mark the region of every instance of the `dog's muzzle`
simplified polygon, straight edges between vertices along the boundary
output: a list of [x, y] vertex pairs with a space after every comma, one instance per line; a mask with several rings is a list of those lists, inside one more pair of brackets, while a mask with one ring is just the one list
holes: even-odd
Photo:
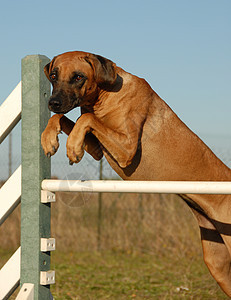
[[63, 99], [62, 97], [56, 96], [51, 96], [50, 101], [49, 99], [48, 106], [49, 110], [55, 113], [62, 114], [68, 113], [69, 111], [81, 105], [81, 99], [76, 97], [72, 97], [71, 99], [67, 98]]
[[52, 95], [49, 101], [48, 106], [49, 110], [53, 111], [54, 112], [60, 111], [60, 109], [62, 106], [62, 99], [57, 97], [52, 97]]

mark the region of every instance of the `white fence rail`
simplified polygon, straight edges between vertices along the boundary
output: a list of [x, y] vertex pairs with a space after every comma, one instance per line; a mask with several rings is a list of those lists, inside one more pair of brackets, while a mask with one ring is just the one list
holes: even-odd
[[21, 117], [21, 81], [7, 98], [1, 106], [0, 109], [0, 143], [3, 143], [2, 142], [14, 127], [19, 121]]
[[0, 299], [8, 299], [8, 297], [14, 290], [19, 284], [20, 278], [20, 264], [21, 258], [20, 260], [21, 252], [21, 248], [19, 247], [16, 251], [2, 268], [0, 271]]
[[[21, 82], [20, 82], [0, 107], [0, 144], [4, 140], [11, 131], [20, 120], [21, 118]], [[21, 165], [6, 182], [0, 189], [0, 226], [16, 207], [20, 203], [21, 189]], [[20, 280], [20, 272], [21, 250], [20, 246], [18, 249], [1, 269], [0, 272], [0, 299], [7, 299], [18, 285]]]
[[21, 165], [12, 175], [1, 188], [0, 191], [0, 225], [4, 222], [6, 218], [10, 215], [20, 202], [21, 192]]
[[47, 190], [53, 192], [61, 191], [80, 192], [112, 192], [119, 193], [117, 192], [134, 193], [162, 193], [185, 194], [231, 194], [231, 182], [202, 182], [198, 181], [194, 182], [190, 181], [133, 181], [107, 180], [92, 180], [87, 181], [77, 180], [43, 180], [42, 183], [42, 189]]

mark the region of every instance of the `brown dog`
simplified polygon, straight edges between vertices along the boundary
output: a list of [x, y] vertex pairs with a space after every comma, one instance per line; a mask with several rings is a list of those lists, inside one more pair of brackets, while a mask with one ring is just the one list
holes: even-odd
[[[56, 113], [49, 121], [41, 139], [42, 144], [45, 154], [49, 157], [58, 150], [58, 135], [62, 130], [69, 136], [67, 140], [67, 155], [71, 163], [78, 163], [83, 156], [85, 150], [98, 160], [104, 155], [114, 170], [125, 180], [138, 180], [227, 181], [231, 181], [231, 170], [220, 161], [212, 152], [177, 116], [168, 106], [151, 88], [145, 80], [129, 74], [109, 60], [100, 56], [82, 52], [69, 52], [55, 57], [44, 69], [46, 75], [53, 85], [53, 92], [49, 102], [49, 109]], [[181, 195], [193, 211], [199, 223], [205, 262], [213, 276], [227, 295], [231, 295], [231, 195]], [[63, 115], [77, 106], [80, 106], [82, 114], [75, 124]]]

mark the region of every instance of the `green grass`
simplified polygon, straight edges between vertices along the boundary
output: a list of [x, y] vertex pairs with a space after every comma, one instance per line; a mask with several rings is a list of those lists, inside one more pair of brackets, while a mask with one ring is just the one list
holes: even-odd
[[147, 254], [133, 254], [113, 252], [93, 253], [76, 253], [64, 254], [56, 252], [53, 258], [52, 268], [56, 270], [56, 283], [52, 288], [52, 293], [55, 299], [74, 299], [78, 300], [97, 299], [179, 299], [227, 299], [227, 298], [210, 275], [200, 258], [191, 259], [183, 258], [182, 259], [165, 257], [160, 259], [156, 256]]
[[[164, 257], [157, 255], [150, 254], [128, 253], [115, 252], [109, 251], [100, 253], [96, 252], [86, 252], [62, 253], [56, 250], [52, 255], [52, 260], [51, 269], [56, 270], [56, 284], [51, 286], [51, 290], [53, 295], [56, 300], [69, 300], [120, 299], [176, 299], [228, 299], [218, 286], [206, 268], [200, 257], [191, 258], [185, 257], [180, 258], [171, 255]], [[0, 249], [0, 266], [9, 257], [9, 253]], [[17, 292], [9, 299], [15, 299]]]

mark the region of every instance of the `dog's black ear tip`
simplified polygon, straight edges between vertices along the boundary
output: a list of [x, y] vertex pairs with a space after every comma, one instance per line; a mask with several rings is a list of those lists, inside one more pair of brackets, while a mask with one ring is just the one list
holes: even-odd
[[89, 55], [84, 56], [85, 61], [89, 63], [92, 68], [94, 72], [94, 75], [96, 82], [100, 88], [107, 88], [113, 86], [115, 83], [117, 78], [116, 65], [115, 63], [108, 59], [99, 55], [89, 53]]

